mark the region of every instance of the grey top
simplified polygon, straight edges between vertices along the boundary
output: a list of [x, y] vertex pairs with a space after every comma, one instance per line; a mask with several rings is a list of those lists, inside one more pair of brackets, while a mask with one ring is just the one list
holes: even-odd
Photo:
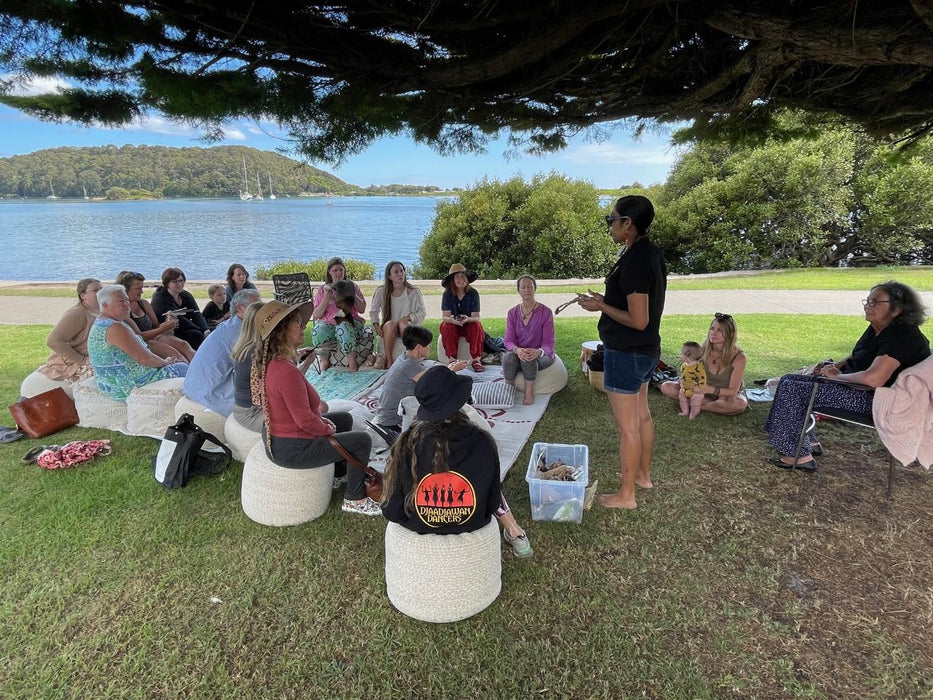
[[377, 424], [395, 426], [400, 425], [401, 419], [397, 412], [399, 403], [404, 397], [414, 395], [415, 382], [414, 377], [426, 369], [421, 362], [413, 359], [406, 353], [398, 357], [386, 373], [379, 402], [379, 411], [377, 417]]

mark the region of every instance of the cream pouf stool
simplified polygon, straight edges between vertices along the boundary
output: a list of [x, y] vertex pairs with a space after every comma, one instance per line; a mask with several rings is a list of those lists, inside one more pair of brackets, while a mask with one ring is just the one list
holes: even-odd
[[467, 618], [487, 608], [501, 593], [501, 561], [499, 529], [495, 519], [490, 517], [490, 523], [476, 531], [454, 535], [420, 535], [392, 522], [388, 523], [385, 535], [385, 572], [388, 597], [394, 607], [409, 617], [426, 622], [453, 622]]
[[[471, 359], [469, 343], [465, 337], [460, 337], [458, 344], [458, 355], [456, 359], [463, 360], [470, 364]], [[446, 365], [450, 363], [451, 359], [447, 355], [438, 333], [437, 346], [437, 357], [439, 362]]]
[[187, 397], [182, 395], [174, 405], [174, 417], [176, 421], [185, 413], [192, 415], [195, 423], [203, 430], [213, 435], [222, 441], [226, 442], [225, 435], [225, 428], [226, 418], [201, 404]]
[[115, 401], [105, 396], [97, 387], [94, 377], [89, 377], [75, 384], [73, 388], [73, 396], [81, 427], [100, 428], [114, 431], [127, 432], [127, 404]]
[[226, 420], [222, 434], [226, 443], [231, 450], [234, 458], [239, 461], [244, 461], [251, 450], [261, 439], [261, 433], [250, 430], [241, 424], [235, 418], [232, 413]]
[[73, 383], [68, 381], [51, 379], [37, 370], [35, 370], [22, 381], [20, 391], [20, 397], [29, 398], [56, 388], [62, 388], [69, 397], [73, 398]]
[[282, 467], [274, 463], [267, 457], [264, 444], [260, 439], [251, 449], [244, 463], [241, 490], [241, 502], [244, 513], [252, 520], [261, 524], [273, 526], [299, 525], [317, 518], [325, 513], [331, 500], [334, 474], [334, 463], [311, 469], [298, 469]]
[[131, 435], [144, 436], [162, 439], [167, 428], [175, 423], [175, 406], [181, 397], [184, 378], [169, 378], [147, 384], [132, 390], [127, 398], [127, 421], [126, 432]]
[[[542, 370], [538, 371], [534, 386], [534, 395], [550, 395], [559, 391], [565, 387], [568, 381], [568, 372], [564, 364], [559, 356], [555, 354], [555, 360], [552, 365]], [[525, 388], [525, 381], [520, 369], [515, 379], [514, 385], [517, 391], [523, 392]]]

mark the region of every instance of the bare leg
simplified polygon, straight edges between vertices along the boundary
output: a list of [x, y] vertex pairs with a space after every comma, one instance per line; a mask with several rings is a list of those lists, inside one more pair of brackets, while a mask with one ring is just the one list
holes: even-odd
[[392, 366], [393, 358], [393, 353], [394, 345], [399, 334], [400, 329], [395, 321], [388, 321], [382, 325], [382, 335], [383, 353], [386, 359], [386, 369]]
[[667, 381], [660, 384], [661, 393], [671, 399], [677, 400], [681, 389], [680, 382], [678, 381]]
[[621, 487], [617, 493], [600, 495], [599, 500], [605, 507], [632, 509], [637, 507], [635, 496], [635, 484], [636, 474], [641, 468], [642, 441], [639, 416], [639, 405], [641, 394], [622, 394], [608, 391], [607, 395], [620, 437], [620, 457]]
[[524, 398], [523, 405], [531, 405], [535, 402], [534, 391], [534, 380], [530, 381], [526, 380], [525, 383]]
[[689, 401], [689, 418], [694, 419], [698, 416], [702, 408], [704, 397], [704, 395], [695, 392]]
[[681, 390], [678, 395], [680, 410], [679, 416], [688, 416], [690, 412], [690, 401], [683, 390]]
[[722, 397], [718, 399], [704, 402], [699, 410], [722, 415], [736, 415], [743, 412], [747, 407], [748, 403], [746, 397], [739, 395], [729, 397]]
[[639, 417], [640, 423], [639, 428], [641, 439], [641, 458], [638, 473], [635, 480], [637, 486], [648, 489], [653, 488], [650, 470], [655, 444], [656, 435], [647, 397], [648, 391], [648, 383], [642, 385], [639, 394]]
[[349, 369], [352, 372], [356, 372], [359, 370], [359, 366], [356, 352], [352, 352], [347, 354]]
[[504, 529], [508, 531], [511, 536], [517, 537], [524, 533], [524, 530], [520, 527], [511, 511], [509, 511], [501, 515], [496, 514], [496, 517], [499, 523]]

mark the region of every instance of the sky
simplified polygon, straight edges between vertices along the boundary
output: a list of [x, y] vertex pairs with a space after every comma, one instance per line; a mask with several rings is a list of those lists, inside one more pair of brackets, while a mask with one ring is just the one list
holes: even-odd
[[[442, 156], [431, 149], [404, 137], [383, 138], [336, 167], [326, 163], [310, 162], [312, 166], [331, 172], [346, 182], [360, 186], [394, 184], [436, 185], [442, 188], [467, 187], [485, 178], [503, 180], [517, 175], [529, 180], [535, 175], [556, 172], [587, 181], [599, 188], [616, 188], [638, 182], [647, 185], [664, 181], [678, 152], [670, 144], [669, 130], [645, 134], [636, 141], [626, 126], [617, 126], [602, 143], [582, 135], [573, 139], [565, 150], [539, 157], [525, 154], [512, 155], [504, 137], [490, 144], [485, 154]], [[72, 123], [59, 124], [44, 122], [0, 104], [0, 158], [61, 146], [140, 145], [159, 145], [177, 147], [207, 146], [193, 128], [174, 123], [158, 115], [151, 115], [125, 128], [88, 127]], [[239, 145], [272, 151], [288, 147], [288, 142], [278, 135], [275, 125], [244, 121], [226, 124], [226, 139], [214, 145]], [[301, 160], [299, 156], [285, 151], [285, 155]]]

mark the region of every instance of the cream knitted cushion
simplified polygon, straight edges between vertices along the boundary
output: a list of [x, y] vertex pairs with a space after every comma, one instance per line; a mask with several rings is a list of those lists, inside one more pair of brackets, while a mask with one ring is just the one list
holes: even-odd
[[62, 380], [60, 381], [51, 379], [37, 370], [26, 377], [21, 384], [20, 392], [20, 396], [27, 398], [32, 397], [59, 387], [63, 389], [69, 397], [73, 397], [73, 383]]
[[127, 407], [125, 403], [117, 402], [103, 395], [97, 387], [94, 377], [90, 377], [75, 384], [73, 390], [73, 396], [79, 417], [79, 426], [104, 429], [123, 432], [127, 431]]
[[159, 439], [163, 438], [167, 427], [175, 423], [175, 405], [182, 396], [183, 378], [169, 378], [147, 384], [132, 390], [127, 398], [127, 423], [126, 432], [132, 435], [147, 436]]
[[250, 430], [241, 424], [236, 419], [232, 413], [226, 420], [222, 433], [226, 443], [231, 450], [234, 458], [239, 461], [244, 461], [251, 450], [261, 439], [261, 433]]
[[385, 535], [385, 570], [387, 594], [392, 605], [409, 617], [428, 622], [453, 622], [467, 618], [487, 608], [501, 593], [501, 558], [498, 523], [491, 517], [490, 522], [475, 532], [452, 535], [423, 535], [415, 533], [395, 523], [388, 523]]
[[225, 426], [226, 418], [182, 394], [174, 406], [174, 417], [176, 421], [186, 412], [192, 415], [195, 423], [203, 430], [212, 434], [220, 440], [225, 442]]
[[[534, 395], [550, 395], [559, 391], [565, 387], [568, 381], [568, 373], [564, 364], [559, 356], [555, 354], [555, 362], [550, 366], [542, 370], [539, 370], [534, 384]], [[525, 381], [520, 370], [515, 379], [515, 388], [523, 392], [525, 388]]]
[[[465, 337], [460, 337], [458, 345], [458, 355], [457, 359], [463, 360], [469, 363], [471, 359], [469, 343]], [[439, 335], [436, 342], [437, 350], [437, 358], [439, 362], [446, 365], [450, 363], [451, 359], [447, 355]]]
[[253, 447], [248, 454], [244, 464], [241, 488], [241, 502], [244, 513], [252, 520], [261, 524], [273, 526], [299, 525], [319, 517], [327, 510], [332, 494], [334, 471], [333, 463], [314, 468], [299, 469], [280, 467], [267, 457], [264, 444], [260, 439]]

